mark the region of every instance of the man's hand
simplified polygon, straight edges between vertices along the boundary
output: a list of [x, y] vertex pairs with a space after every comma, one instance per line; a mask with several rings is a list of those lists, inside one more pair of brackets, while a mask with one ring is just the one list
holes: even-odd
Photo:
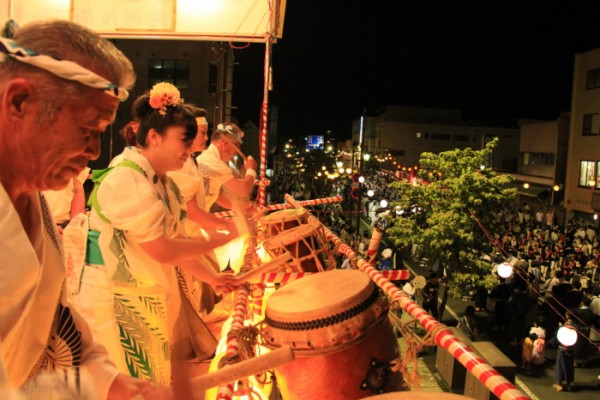
[[246, 170], [251, 169], [256, 171], [258, 166], [258, 165], [255, 159], [250, 155], [248, 155], [244, 163], [244, 166]]
[[118, 400], [138, 398], [139, 399], [143, 399], [145, 394], [148, 394], [156, 390], [152, 383], [138, 379], [122, 374], [118, 374], [115, 378], [109, 390], [107, 400]]

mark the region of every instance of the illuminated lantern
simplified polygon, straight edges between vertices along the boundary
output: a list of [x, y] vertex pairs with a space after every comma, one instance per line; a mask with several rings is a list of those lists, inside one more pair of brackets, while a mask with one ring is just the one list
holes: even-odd
[[557, 338], [560, 343], [565, 346], [570, 346], [574, 345], [577, 341], [577, 333], [575, 329], [568, 325], [566, 325], [558, 329]]
[[513, 272], [513, 267], [509, 264], [505, 262], [498, 265], [498, 275], [503, 278], [507, 278], [511, 276]]

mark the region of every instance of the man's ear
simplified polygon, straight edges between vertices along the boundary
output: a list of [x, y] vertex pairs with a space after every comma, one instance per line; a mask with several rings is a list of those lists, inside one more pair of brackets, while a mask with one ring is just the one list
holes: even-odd
[[19, 120], [23, 118], [32, 108], [31, 105], [36, 97], [33, 86], [29, 80], [21, 78], [16, 78], [11, 80], [6, 84], [1, 98], [0, 98], [2, 109], [6, 111], [5, 113], [10, 119]]

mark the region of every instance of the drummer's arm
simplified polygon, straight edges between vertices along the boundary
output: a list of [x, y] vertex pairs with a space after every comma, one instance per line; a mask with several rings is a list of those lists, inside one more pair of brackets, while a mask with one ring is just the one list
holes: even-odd
[[213, 270], [210, 266], [204, 265], [196, 260], [178, 262], [178, 266], [185, 272], [192, 275], [199, 280], [205, 282], [215, 288], [220, 287], [225, 287], [229, 290], [235, 289], [238, 285], [238, 279], [235, 275], [228, 273], [220, 273]]
[[[233, 193], [240, 197], [245, 197], [249, 196], [255, 183], [256, 178], [256, 174], [255, 170], [251, 170], [247, 170], [246, 175], [242, 178], [237, 178], [233, 176], [223, 184], [223, 189]], [[254, 173], [249, 173], [251, 171]]]
[[237, 236], [237, 231], [233, 230], [230, 234], [222, 234], [217, 232], [211, 235], [210, 241], [199, 238], [190, 239], [188, 238], [173, 238], [163, 235], [156, 239], [144, 243], [140, 243], [140, 247], [150, 256], [157, 261], [164, 264], [176, 264], [180, 262], [192, 260], [208, 252], [229, 242]]
[[216, 198], [216, 203], [220, 206], [227, 209], [232, 209], [233, 206], [231, 201], [229, 197], [222, 191], [221, 190], [217, 199]]
[[192, 198], [186, 203], [187, 207], [187, 215], [189, 219], [195, 222], [199, 225], [206, 230], [218, 230], [216, 229], [230, 230], [231, 228], [229, 221], [226, 219], [218, 217], [201, 209], [198, 205], [195, 198]]

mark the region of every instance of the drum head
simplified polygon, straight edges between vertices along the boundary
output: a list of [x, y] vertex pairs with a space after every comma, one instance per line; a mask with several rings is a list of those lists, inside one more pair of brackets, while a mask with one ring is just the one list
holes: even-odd
[[323, 352], [335, 352], [347, 344], [361, 339], [367, 331], [387, 317], [388, 303], [368, 276], [360, 271], [346, 270], [333, 270], [313, 274], [290, 283], [276, 291], [268, 300], [265, 315], [265, 325], [262, 331], [265, 344], [271, 347], [289, 345], [297, 351], [309, 354], [315, 351]]
[[373, 291], [374, 285], [365, 273], [353, 270], [333, 270], [325, 272], [316, 273], [290, 283], [277, 290], [268, 300], [266, 313], [268, 317], [277, 320], [288, 322], [295, 322], [326, 317], [351, 308], [364, 301]]
[[298, 243], [301, 239], [314, 235], [321, 226], [319, 223], [309, 223], [307, 224], [301, 225], [290, 229], [283, 232], [274, 237], [270, 238], [264, 242], [264, 248], [268, 250], [275, 248], [282, 248], [291, 244]]

